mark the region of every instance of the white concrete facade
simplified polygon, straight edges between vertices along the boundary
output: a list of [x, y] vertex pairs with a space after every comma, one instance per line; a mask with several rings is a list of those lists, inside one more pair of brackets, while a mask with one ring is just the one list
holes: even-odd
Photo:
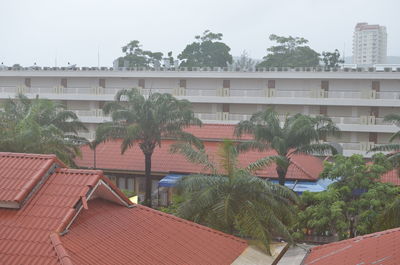
[[366, 23], [358, 23], [355, 28], [353, 38], [353, 64], [364, 65], [385, 64], [387, 55], [387, 38], [386, 27], [378, 25], [369, 25]]
[[193, 111], [206, 123], [222, 123], [235, 124], [250, 117], [254, 112], [273, 106], [281, 115], [300, 113], [311, 115], [327, 115], [332, 118], [343, 132], [340, 139], [325, 139], [339, 143], [343, 146], [345, 155], [356, 153], [366, 154], [367, 150], [374, 145], [387, 143], [391, 134], [400, 129], [394, 125], [383, 121], [383, 117], [390, 113], [398, 113], [400, 109], [400, 70], [387, 72], [378, 72], [367, 70], [344, 71], [340, 70], [324, 71], [287, 69], [286, 71], [250, 72], [196, 71], [105, 71], [59, 70], [49, 71], [29, 70], [0, 70], [0, 102], [9, 97], [14, 97], [17, 92], [22, 92], [32, 98], [39, 96], [64, 103], [68, 109], [75, 111], [83, 122], [88, 126], [90, 132], [82, 135], [90, 139], [94, 138], [94, 130], [100, 122], [111, 120], [104, 115], [101, 109], [105, 102], [112, 101], [118, 89], [142, 86], [143, 95], [151, 92], [171, 93], [181, 99], [187, 99], [193, 103]]

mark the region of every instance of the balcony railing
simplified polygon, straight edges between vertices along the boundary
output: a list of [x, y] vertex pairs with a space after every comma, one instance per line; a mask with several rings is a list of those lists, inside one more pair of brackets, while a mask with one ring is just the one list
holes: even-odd
[[[327, 99], [365, 99], [400, 100], [400, 92], [377, 92], [369, 93], [370, 89], [363, 92], [350, 90], [344, 91], [318, 91], [314, 89], [306, 90], [283, 90], [275, 89], [274, 95], [269, 98], [317, 98], [318, 100]], [[26, 87], [4, 86], [0, 88], [0, 93], [12, 94], [21, 93], [37, 95], [38, 94], [51, 95], [103, 95], [114, 96], [121, 88], [81, 87], [42, 87]], [[228, 98], [267, 98], [265, 89], [255, 88], [247, 88], [245, 89], [229, 89], [229, 94], [224, 96]], [[217, 89], [200, 89], [190, 88], [184, 90], [184, 94], [179, 96], [196, 97], [219, 97]], [[143, 95], [148, 95], [152, 92], [165, 93], [173, 93], [173, 88], [146, 88], [141, 90]]]

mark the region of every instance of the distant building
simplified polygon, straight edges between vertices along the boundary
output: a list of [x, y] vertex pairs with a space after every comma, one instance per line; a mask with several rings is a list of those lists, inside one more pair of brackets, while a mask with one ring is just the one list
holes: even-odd
[[387, 38], [386, 27], [378, 25], [369, 25], [366, 23], [358, 23], [355, 28], [353, 39], [353, 64], [364, 65], [382, 64], [386, 63], [387, 51]]

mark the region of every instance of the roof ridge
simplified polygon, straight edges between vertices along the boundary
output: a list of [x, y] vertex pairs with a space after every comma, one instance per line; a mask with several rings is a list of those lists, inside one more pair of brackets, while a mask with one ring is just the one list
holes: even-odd
[[62, 168], [57, 168], [55, 172], [64, 172], [77, 174], [78, 173], [82, 174], [95, 175], [103, 175], [103, 171], [101, 170], [84, 169], [80, 169]]
[[311, 173], [310, 175], [310, 172], [306, 171], [303, 167], [298, 164], [298, 163], [291, 159], [290, 162], [300, 169], [302, 171], [308, 176], [309, 176], [309, 179], [314, 180], [319, 179], [317, 178], [313, 178]]
[[154, 214], [156, 214], [167, 217], [168, 218], [174, 219], [174, 220], [197, 228], [203, 230], [210, 232], [211, 232], [220, 236], [228, 238], [232, 238], [231, 239], [241, 243], [247, 244], [247, 241], [233, 235], [227, 234], [217, 230], [196, 223], [182, 218], [177, 217], [173, 215], [169, 214], [141, 205], [137, 204], [136, 208], [140, 209], [145, 210]]
[[400, 232], [400, 227], [396, 228], [381, 231], [369, 234], [359, 236], [352, 238], [331, 243], [318, 246], [311, 248], [310, 251], [321, 249], [333, 246], [333, 245], [337, 245], [344, 244], [350, 242], [357, 242], [363, 239], [365, 239], [383, 235], [388, 234], [395, 232]]
[[50, 239], [53, 247], [57, 255], [58, 259], [62, 265], [73, 265], [73, 263], [66, 249], [65, 249], [59, 236], [58, 233], [53, 232], [53, 233], [50, 234]]

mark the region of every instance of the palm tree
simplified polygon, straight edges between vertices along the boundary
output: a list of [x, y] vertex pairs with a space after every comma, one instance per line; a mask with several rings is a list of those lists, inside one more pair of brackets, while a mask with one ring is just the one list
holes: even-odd
[[238, 168], [238, 157], [239, 151], [236, 144], [231, 141], [224, 141], [220, 146], [219, 153], [219, 161], [212, 161], [208, 156], [205, 149], [195, 149], [188, 144], [179, 143], [172, 146], [172, 152], [184, 154], [189, 161], [204, 166], [208, 174], [201, 174], [186, 176], [178, 183], [178, 189], [184, 198], [178, 209], [178, 216], [213, 228], [224, 232], [250, 238], [262, 242], [268, 251], [273, 236], [278, 235], [282, 236], [291, 242], [291, 237], [286, 226], [292, 223], [294, 215], [293, 203], [297, 202], [297, 197], [291, 190], [255, 176], [251, 173], [265, 166], [265, 160], [257, 161], [244, 168]]
[[[389, 155], [389, 160], [391, 160], [398, 169], [399, 170], [400, 170], [399, 166], [400, 158], [400, 143], [395, 141], [400, 139], [400, 130], [395, 133], [389, 138], [389, 142], [390, 143], [377, 146], [371, 149], [370, 151], [393, 151], [393, 153]], [[398, 114], [389, 114], [384, 117], [384, 121], [393, 123], [399, 127], [400, 127], [400, 115]]]
[[6, 100], [3, 110], [0, 111], [0, 150], [10, 152], [49, 154], [54, 154], [68, 165], [74, 165], [74, 158], [81, 153], [79, 147], [81, 142], [87, 140], [77, 136], [78, 130], [86, 130], [85, 126], [81, 123], [75, 113], [71, 111], [65, 110], [65, 106], [46, 99], [41, 99], [37, 98], [32, 100], [21, 94], [18, 94], [15, 99], [10, 99]]
[[278, 114], [271, 108], [264, 111], [258, 112], [252, 115], [250, 120], [242, 121], [235, 127], [235, 135], [240, 137], [244, 134], [249, 134], [253, 136], [255, 140], [241, 144], [240, 148], [244, 150], [251, 149], [257, 149], [261, 151], [272, 149], [276, 151], [276, 155], [273, 155], [263, 158], [267, 162], [276, 164], [276, 171], [279, 178], [279, 184], [284, 185], [287, 172], [291, 162], [292, 157], [297, 154], [316, 154], [323, 155], [337, 152], [336, 148], [327, 143], [320, 143], [319, 141], [329, 135], [337, 135], [339, 130], [329, 117], [323, 116], [312, 117], [300, 114], [289, 117], [287, 114], [282, 127]]
[[137, 143], [145, 156], [145, 177], [146, 181], [145, 196], [145, 204], [151, 207], [151, 161], [152, 155], [156, 146], [161, 146], [161, 142], [162, 138], [167, 138], [184, 139], [198, 146], [202, 145], [200, 141], [192, 135], [183, 131], [184, 128], [193, 125], [201, 126], [201, 121], [195, 117], [189, 101], [185, 100], [179, 100], [169, 94], [152, 93], [147, 97], [140, 94], [138, 89], [125, 89], [118, 92], [115, 97], [116, 101], [108, 103], [104, 106], [103, 111], [107, 114], [111, 113], [112, 118], [112, 122], [105, 123], [99, 126], [96, 132], [96, 140], [98, 143], [112, 139], [122, 139], [121, 150], [122, 155], [129, 148]]
[[397, 199], [388, 205], [379, 218], [379, 222], [377, 224], [378, 229], [380, 230], [384, 230], [393, 228], [400, 227], [400, 197], [397, 198]]

